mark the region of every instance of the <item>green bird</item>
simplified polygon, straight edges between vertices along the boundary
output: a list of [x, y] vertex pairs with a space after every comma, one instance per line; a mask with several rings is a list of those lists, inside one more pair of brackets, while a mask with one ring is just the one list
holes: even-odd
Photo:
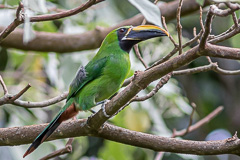
[[105, 100], [109, 98], [117, 92], [121, 87], [129, 72], [130, 68], [130, 64], [129, 53], [132, 47], [136, 44], [140, 42], [151, 38], [163, 36], [169, 36], [167, 32], [163, 29], [157, 26], [151, 25], [141, 25], [135, 27], [131, 26], [127, 26], [121, 27], [110, 32], [103, 41], [99, 50], [93, 59], [84, 67], [80, 67], [75, 77], [70, 85], [69, 90], [69, 94], [67, 98], [66, 103], [57, 115], [41, 133], [37, 137], [28, 149], [23, 156], [24, 157], [32, 152], [53, 133], [56, 129], [62, 122], [71, 118], [75, 116], [80, 111], [84, 111], [89, 110], [93, 107], [99, 104], [103, 103], [102, 107], [104, 112], [104, 104]]

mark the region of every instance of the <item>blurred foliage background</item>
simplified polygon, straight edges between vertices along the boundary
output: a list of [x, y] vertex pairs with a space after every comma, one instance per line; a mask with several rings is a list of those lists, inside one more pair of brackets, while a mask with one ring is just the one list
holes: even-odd
[[[192, 110], [190, 103], [193, 102], [197, 104], [197, 111], [194, 115], [194, 122], [198, 121], [220, 105], [224, 106], [225, 110], [213, 120], [199, 129], [185, 136], [184, 139], [201, 140], [222, 139], [230, 136], [236, 131], [240, 129], [239, 120], [240, 107], [239, 90], [239, 83], [240, 77], [237, 75], [232, 76], [220, 75], [213, 72], [207, 72], [193, 75], [173, 77], [154, 97], [146, 101], [139, 103], [133, 103], [128, 107], [110, 120], [111, 123], [129, 129], [163, 136], [170, 137], [174, 128], [178, 130], [186, 128], [189, 122], [189, 116]], [[58, 95], [67, 89], [79, 66], [86, 65], [89, 60], [93, 57], [97, 50], [84, 51], [64, 54], [42, 52], [24, 51], [11, 48], [11, 49], [4, 48], [0, 46], [0, 73], [5, 81], [10, 93], [15, 93], [21, 90], [27, 83], [31, 83], [32, 87], [21, 97], [22, 100], [31, 101], [42, 101]], [[114, 25], [125, 19], [129, 18], [140, 12], [126, 0], [113, 0], [101, 3], [77, 15], [58, 20], [36, 23], [32, 23], [32, 27], [34, 31], [55, 32], [69, 34], [82, 33], [88, 30], [92, 30], [97, 26], [105, 27]], [[99, 159], [110, 160], [151, 160], [155, 158], [158, 153], [150, 150], [126, 145], [98, 138], [90, 137], [77, 137], [73, 143], [73, 153], [64, 155], [54, 159], [79, 160], [95, 160]], [[10, 105], [0, 106], [0, 127], [11, 127], [45, 123], [50, 121], [60, 109], [64, 102], [59, 103], [48, 107], [42, 108], [28, 109]], [[149, 40], [140, 44], [140, 49], [145, 62], [151, 64], [170, 52], [173, 46], [167, 37], [162, 39], [157, 39]], [[197, 12], [181, 19], [183, 30], [183, 42], [193, 37], [192, 31], [193, 27], [197, 27], [198, 32], [200, 30], [199, 17], [199, 13]], [[25, 159], [36, 159], [63, 147], [66, 143], [67, 139], [45, 142], [40, 148]], [[201, 156], [167, 153], [165, 153], [162, 160], [190, 160], [219, 159], [223, 160], [232, 159], [239, 159], [238, 157], [226, 155], [220, 156]], [[22, 145], [13, 147], [0, 147], [0, 159], [19, 160], [29, 145]], [[44, 7], [50, 8], [69, 9], [73, 8], [79, 5], [79, 1], [73, 0], [48, 0], [45, 6], [40, 6], [40, 11], [33, 10], [31, 14], [38, 14], [44, 11]], [[213, 29], [212, 33], [217, 34], [223, 32], [233, 23], [231, 17], [221, 18], [215, 17], [213, 24]], [[0, 9], [0, 26], [7, 26], [15, 17], [15, 9]], [[240, 68], [239, 62], [231, 60], [213, 58], [213, 61], [219, 62], [219, 66], [225, 69], [236, 69]], [[130, 77], [136, 70], [144, 70], [144, 68], [133, 52], [134, 51], [130, 51], [132, 65]], [[239, 47], [240, 36], [236, 36], [230, 40], [221, 43], [227, 46]], [[176, 23], [176, 19], [167, 24], [170, 32], [177, 42]], [[187, 67], [193, 67], [200, 66], [208, 63], [205, 58], [199, 58]], [[11, 6], [17, 6], [18, 0], [0, 0], [1, 4], [7, 4]], [[154, 82], [138, 95], [146, 95], [158, 82]], [[79, 113], [78, 118], [87, 118], [91, 114], [90, 112]], [[158, 3], [164, 3], [169, 1], [162, 1]], [[100, 109], [96, 106], [95, 110]], [[2, 89], [0, 94], [3, 95]]]

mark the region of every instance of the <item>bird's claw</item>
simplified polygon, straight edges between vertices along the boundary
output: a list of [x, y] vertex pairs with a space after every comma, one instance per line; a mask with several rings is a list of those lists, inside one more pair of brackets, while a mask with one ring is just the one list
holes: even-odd
[[105, 117], [108, 118], [112, 116], [110, 115], [109, 115], [106, 113], [105, 106], [109, 101], [110, 100], [104, 100], [104, 102], [101, 107], [102, 110]]

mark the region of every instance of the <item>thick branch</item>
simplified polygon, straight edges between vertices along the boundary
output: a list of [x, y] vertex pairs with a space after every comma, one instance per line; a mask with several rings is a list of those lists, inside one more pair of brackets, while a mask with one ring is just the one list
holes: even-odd
[[[102, 29], [97, 29], [80, 34], [69, 35], [58, 33], [36, 32], [36, 38], [24, 46], [22, 38], [23, 36], [23, 29], [17, 29], [10, 34], [2, 43], [1, 46], [9, 48], [14, 48], [26, 50], [41, 51], [45, 51], [50, 52], [50, 51], [62, 53], [67, 52], [79, 51], [84, 50], [94, 49], [100, 46], [101, 43], [105, 36], [112, 30], [120, 26], [129, 25], [140, 25], [143, 19], [143, 16], [139, 14], [116, 25], [108, 28]], [[169, 21], [175, 18], [176, 13], [178, 6], [178, 2], [176, 1], [175, 1], [160, 5], [161, 12], [164, 17]], [[182, 6], [181, 13], [182, 16], [192, 13], [199, 9], [199, 4], [192, 0], [183, 0], [184, 5]], [[5, 28], [0, 27], [0, 32]], [[209, 5], [208, 1], [205, 5]], [[59, 47], [52, 47], [57, 46]]]
[[[144, 133], [133, 131], [108, 124], [106, 124], [97, 132], [85, 132], [84, 124], [86, 123], [86, 120], [77, 120], [63, 123], [53, 134], [48, 140], [60, 139], [69, 137], [84, 136], [95, 136], [122, 143], [140, 147], [145, 148], [151, 149], [157, 151], [162, 151], [180, 153], [193, 154], [202, 155], [229, 154], [239, 154], [240, 140], [237, 138], [233, 140], [207, 141], [195, 141], [183, 140], [172, 138], [167, 138], [159, 136]], [[0, 128], [0, 146], [8, 146], [24, 144], [31, 143], [34, 139], [44, 128], [47, 124], [42, 125], [36, 125], [20, 127], [6, 128]]]

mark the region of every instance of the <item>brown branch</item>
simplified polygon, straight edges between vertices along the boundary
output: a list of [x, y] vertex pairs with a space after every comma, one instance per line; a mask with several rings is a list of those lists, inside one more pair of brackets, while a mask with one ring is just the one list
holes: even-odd
[[172, 73], [170, 73], [166, 75], [161, 78], [160, 80], [151, 92], [150, 91], [147, 95], [140, 97], [136, 97], [131, 100], [131, 102], [138, 101], [144, 101], [154, 96], [159, 90], [161, 88], [168, 82], [172, 75]]
[[[139, 14], [116, 25], [108, 28], [102, 29], [97, 29], [80, 34], [69, 35], [60, 33], [35, 32], [36, 37], [32, 41], [27, 44], [29, 45], [24, 45], [22, 40], [23, 34], [23, 29], [17, 29], [8, 36], [1, 44], [2, 47], [13, 48], [27, 50], [39, 51], [50, 52], [50, 51], [62, 53], [67, 52], [71, 52], [85, 50], [94, 49], [100, 46], [101, 43], [105, 36], [112, 30], [121, 26], [130, 25], [140, 25], [143, 19], [143, 16]], [[168, 22], [176, 18], [176, 12], [178, 5], [177, 1], [167, 3], [163, 4], [162, 3], [159, 7], [161, 11], [162, 16], [164, 16]], [[199, 9], [199, 5], [196, 1], [190, 0], [184, 0], [183, 2], [184, 4], [181, 10], [181, 16], [187, 15]], [[206, 6], [210, 3], [207, 1], [204, 5]], [[3, 30], [3, 27], [0, 27], [0, 31]], [[57, 46], [59, 47], [52, 47]]]
[[177, 9], [177, 28], [178, 34], [179, 46], [178, 44], [179, 48], [179, 55], [182, 54], [182, 26], [180, 21], [181, 19], [180, 20], [181, 13], [181, 9], [183, 4], [183, 0], [179, 0], [179, 5]]
[[103, 1], [105, 0], [88, 0], [87, 2], [73, 9], [68, 10], [53, 14], [48, 14], [44, 15], [34, 16], [30, 17], [30, 22], [34, 22], [47, 21], [59, 19], [67, 17], [78, 14], [79, 13], [87, 9], [93, 5]]
[[240, 74], [240, 70], [225, 70], [220, 68], [216, 62], [215, 63], [211, 63], [208, 65], [197, 67], [194, 68], [181, 70], [173, 71], [173, 75], [186, 75], [193, 74], [201, 72], [206, 72], [211, 70], [217, 73], [225, 75], [238, 75]]
[[11, 101], [14, 101], [23, 95], [31, 86], [29, 83], [25, 88], [24, 88], [18, 93], [11, 98]]
[[178, 49], [176, 46], [169, 54], [165, 56], [161, 59], [157, 61], [152, 65], [148, 68], [145, 70], [148, 70], [155, 66], [156, 66], [162, 63], [167, 61], [168, 60], [176, 53], [177, 53]]
[[134, 47], [135, 53], [138, 58], [144, 66], [146, 68], [147, 68], [147, 64], [146, 64], [141, 56], [138, 46], [138, 44], [134, 45]]
[[[187, 135], [190, 131], [190, 127], [192, 126], [193, 117], [194, 113], [196, 110], [196, 104], [195, 103], [191, 103], [192, 109], [192, 111], [190, 116], [189, 123], [185, 131], [182, 136], [183, 136]], [[176, 137], [176, 135], [174, 132], [174, 137]]]
[[0, 83], [2, 86], [4, 93], [4, 95], [8, 94], [8, 90], [6, 86], [4, 81], [3, 80], [1, 74], [0, 77]]
[[17, 7], [6, 5], [0, 4], [0, 9], [16, 9]]
[[18, 26], [23, 23], [23, 19], [22, 19], [21, 15], [20, 15], [23, 8], [23, 6], [22, 2], [19, 2], [19, 5], [16, 12], [16, 17], [12, 23], [0, 33], [0, 45], [4, 38], [5, 38]]
[[[77, 120], [63, 123], [53, 134], [48, 140], [60, 139], [69, 137], [86, 136], [88, 135], [91, 136], [99, 137], [114, 141], [139, 147], [146, 148], [156, 151], [161, 151], [170, 152], [191, 154], [204, 155], [229, 154], [240, 154], [239, 145], [240, 147], [240, 141], [237, 137], [230, 141], [226, 140], [210, 141], [197, 141], [183, 140], [172, 138], [168, 138], [149, 134], [133, 131], [108, 124], [107, 123], [96, 132], [96, 131], [87, 130], [85, 126], [87, 120]], [[1, 138], [0, 139], [0, 146], [6, 145], [10, 146], [13, 145], [17, 145], [31, 143], [34, 139], [41, 131], [47, 124], [42, 125], [36, 125], [20, 127], [6, 128], [1, 128], [0, 131]]]
[[177, 46], [178, 48], [178, 45], [173, 38], [169, 32], [168, 28], [167, 27], [165, 17], [162, 16], [162, 22], [165, 29], [169, 34], [169, 38], [176, 48]]
[[206, 17], [205, 24], [204, 29], [205, 27], [205, 29], [202, 36], [199, 46], [199, 49], [204, 49], [207, 42], [208, 37], [211, 31], [211, 25], [213, 17], [213, 10], [215, 9], [213, 9], [215, 5], [211, 5]]
[[71, 144], [74, 138], [70, 138], [68, 141], [68, 142], [64, 148], [58, 150], [53, 152], [53, 153], [48, 154], [48, 155], [41, 158], [40, 160], [47, 160], [52, 158], [55, 157], [68, 153], [71, 153], [72, 151], [72, 145]]
[[[64, 11], [58, 13], [35, 16], [30, 17], [30, 22], [36, 22], [45, 21], [54, 20], [71, 16], [83, 11], [87, 9], [93, 5], [103, 1], [104, 0], [89, 0], [84, 4], [83, 4], [80, 6], [70, 10]], [[23, 5], [20, 1], [19, 6], [16, 12], [16, 17], [14, 21], [6, 28], [0, 33], [0, 44], [2, 43], [3, 39], [5, 39], [11, 32], [15, 30], [15, 28], [24, 22], [24, 18], [21, 18], [20, 13], [23, 8]]]
[[202, 8], [201, 5], [199, 11], [200, 9], [200, 17], [199, 15], [200, 24], [202, 31], [205, 32], [205, 30], [202, 17]]
[[[170, 59], [179, 49], [177, 43], [176, 45], [172, 51], [167, 55], [161, 59], [157, 61], [148, 68], [145, 70], [147, 70], [166, 61]], [[198, 35], [194, 36], [194, 38], [193, 38], [184, 44], [183, 43], [182, 48], [184, 48], [192, 44], [198, 40], [201, 36], [203, 32], [201, 31], [203, 30], [201, 30]], [[174, 42], [175, 43], [174, 39], [173, 41], [171, 40], [175, 46]]]
[[232, 15], [232, 17], [235, 27], [238, 28], [238, 21], [237, 16], [235, 12], [233, 12]]
[[[34, 102], [24, 101], [17, 99], [13, 102], [10, 104], [12, 104], [26, 108], [38, 108], [50, 106], [50, 105], [55, 104], [67, 98], [68, 92], [64, 92], [60, 95], [55, 97], [48, 100], [43, 101], [39, 102]], [[1, 104], [1, 99], [0, 101], [0, 106]], [[6, 104], [8, 103], [3, 103]]]
[[[182, 47], [184, 48], [194, 43], [199, 40], [199, 39], [202, 35], [203, 31], [201, 30], [198, 35], [194, 35], [194, 37], [190, 40], [184, 44], [183, 45]], [[195, 29], [192, 30], [196, 30], [196, 28], [194, 27]]]
[[[9, 95], [7, 89], [7, 88], [0, 74], [0, 82], [4, 89], [4, 95], [7, 94], [7, 97], [1, 97], [0, 100], [0, 105], [9, 104], [13, 104], [21, 107], [28, 108], [40, 108], [49, 106], [57, 103], [67, 98], [68, 94], [68, 91], [66, 91], [59, 95], [53, 98], [43, 101], [39, 102], [35, 102], [25, 101], [18, 99], [19, 97], [13, 99], [14, 95]], [[131, 83], [132, 79], [132, 76], [124, 81], [123, 87], [126, 86]], [[20, 92], [24, 91], [25, 93], [26, 88], [30, 87], [31, 86], [27, 86]], [[10, 102], [9, 97], [11, 97], [11, 101]], [[20, 97], [21, 95], [19, 91]]]
[[31, 87], [29, 83], [26, 87], [16, 94], [15, 95], [9, 94], [6, 86], [0, 74], [0, 82], [3, 88], [4, 92], [4, 96], [2, 97], [0, 97], [0, 106], [6, 104], [12, 104], [23, 107], [28, 108], [34, 108], [45, 107], [59, 102], [66, 98], [68, 94], [68, 92], [64, 92], [64, 93], [51, 99], [45, 101], [39, 102], [32, 102], [19, 100], [18, 98], [21, 96]]
[[[212, 39], [216, 38], [221, 37], [229, 33], [234, 30], [237, 30], [239, 28], [234, 25], [236, 24], [233, 24], [229, 29], [222, 33], [213, 37]], [[237, 23], [239, 23], [240, 21], [240, 19], [238, 19]], [[211, 40], [210, 37], [209, 40]]]
[[214, 63], [207, 65], [193, 68], [189, 69], [180, 70], [176, 71], [173, 71], [173, 75], [186, 75], [193, 74], [201, 72], [205, 72], [208, 71], [213, 70], [218, 67], [216, 63]]
[[[49, 140], [59, 138], [74, 137], [84, 135], [93, 135], [123, 143], [159, 151], [163, 151], [178, 152], [192, 154], [219, 154], [228, 153], [239, 154], [239, 150], [236, 149], [240, 146], [240, 141], [237, 139], [233, 141], [226, 143], [226, 141], [215, 141], [201, 142], [170, 139], [152, 135], [131, 131], [110, 125], [106, 124], [102, 127], [103, 124], [107, 119], [101, 110], [88, 120], [88, 124], [86, 126], [86, 121], [82, 120], [65, 123], [53, 134]], [[106, 105], [106, 112], [112, 115], [115, 113], [125, 104], [141, 90], [147, 86], [148, 84], [162, 76], [188, 63], [202, 55], [213, 55], [217, 57], [240, 59], [240, 49], [230, 49], [227, 47], [216, 46], [211, 44], [206, 44], [206, 47], [204, 51], [199, 52], [198, 45], [187, 52], [176, 57], [166, 62], [143, 72], [138, 72], [130, 84], [124, 90], [114, 97]], [[20, 127], [4, 129], [0, 129], [0, 145], [14, 145], [30, 143], [46, 125], [35, 126]]]
[[170, 73], [166, 75], [161, 78], [160, 80], [151, 92], [150, 92], [146, 95], [141, 97], [135, 96], [123, 106], [113, 115], [112, 116], [112, 117], [118, 114], [119, 113], [124, 109], [130, 104], [133, 102], [141, 101], [145, 101], [145, 100], [149, 99], [155, 95], [159, 90], [161, 88], [168, 82], [172, 75], [172, 73]]
[[[188, 130], [188, 132], [191, 132], [199, 128], [210, 121], [214, 118], [219, 114], [221, 113], [224, 108], [221, 106], [219, 106], [219, 107], [215, 109], [215, 110], [199, 121], [193, 125], [190, 126]], [[175, 134], [175, 137], [182, 136], [186, 133], [187, 129], [182, 129], [184, 130], [177, 131], [173, 134]]]
[[6, 86], [1, 76], [0, 77], [0, 82], [3, 88], [4, 92], [4, 96], [2, 97], [0, 97], [0, 105], [6, 104], [10, 104], [14, 103], [14, 101], [24, 94], [27, 90], [31, 87], [29, 83], [26, 87], [16, 94], [15, 95], [9, 94]]
[[218, 16], [223, 17], [227, 16], [231, 14], [237, 10], [238, 10], [240, 9], [240, 5], [236, 3], [237, 4], [230, 3], [226, 3], [224, 4], [229, 4], [229, 6], [230, 8], [223, 10], [218, 8], [217, 6], [213, 5], [212, 12], [213, 14]]
[[[172, 57], [179, 49], [178, 43], [177, 45], [176, 43], [171, 35], [169, 35], [169, 37], [174, 46], [175, 46], [173, 50], [167, 55], [161, 59], [157, 61], [148, 68], [145, 70], [147, 70], [166, 61]], [[198, 40], [200, 40], [198, 39], [202, 36], [203, 30], [201, 30], [198, 35], [194, 36], [194, 38], [193, 38], [184, 44], [182, 45], [182, 49], [192, 44]], [[168, 31], [165, 21], [165, 19], [166, 18], [162, 17], [164, 28]]]
[[216, 44], [217, 43], [224, 41], [234, 36], [239, 33], [240, 33], [240, 27], [232, 29], [232, 26], [230, 29], [225, 32], [223, 33], [225, 34], [221, 34], [217, 36], [212, 39], [209, 40], [208, 43]]

